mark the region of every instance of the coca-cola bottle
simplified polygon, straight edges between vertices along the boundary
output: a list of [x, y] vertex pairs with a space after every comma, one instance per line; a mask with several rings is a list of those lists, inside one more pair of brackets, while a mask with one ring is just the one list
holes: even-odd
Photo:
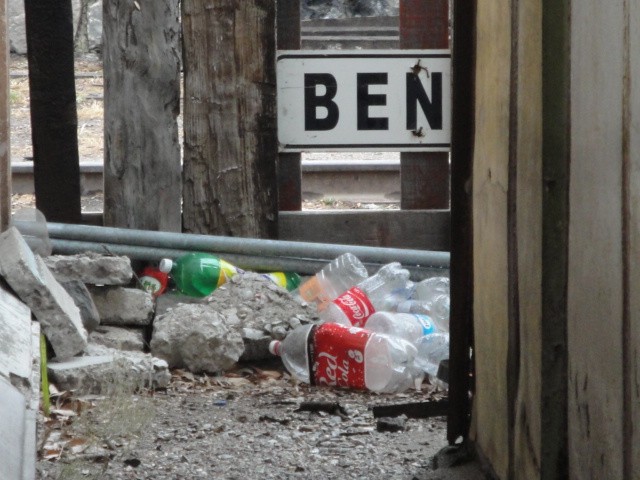
[[392, 262], [381, 267], [376, 274], [365, 279], [336, 298], [324, 309], [319, 314], [321, 322], [329, 322], [360, 327], [364, 326], [367, 318], [376, 311], [385, 309], [389, 298], [398, 298], [398, 292], [409, 292], [407, 285], [409, 278], [409, 271], [405, 269], [397, 262]]
[[368, 273], [365, 267], [357, 257], [349, 252], [341, 255], [329, 263], [313, 276], [300, 285], [292, 294], [297, 295], [306, 302], [317, 304], [320, 310], [329, 302], [351, 287], [357, 284], [368, 277]]
[[[374, 392], [387, 393], [400, 392], [420, 383], [423, 375], [414, 365], [416, 349], [412, 344], [404, 340], [358, 328], [331, 323], [326, 323], [321, 325], [304, 325], [296, 328], [282, 341], [272, 341], [269, 348], [271, 353], [281, 357], [286, 368], [297, 380], [314, 385], [367, 389]], [[419, 378], [417, 383], [415, 377], [418, 372]]]

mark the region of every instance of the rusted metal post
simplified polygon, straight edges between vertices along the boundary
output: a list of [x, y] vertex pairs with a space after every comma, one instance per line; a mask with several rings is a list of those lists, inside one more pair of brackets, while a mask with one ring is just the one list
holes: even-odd
[[29, 70], [31, 120], [34, 163], [34, 181], [37, 207], [50, 222], [79, 223], [81, 219], [81, 197], [77, 127], [76, 92], [75, 88], [73, 22], [71, 0], [25, 0], [25, 13]]
[[[449, 209], [449, 157], [447, 152], [431, 152], [427, 153], [413, 152], [401, 153], [401, 209]], [[400, 48], [405, 49], [449, 49], [449, 0], [400, 0]]]
[[9, 119], [10, 119], [9, 102], [9, 67], [7, 19], [7, 0], [0, 0], [0, 232], [6, 230], [10, 222], [11, 216], [11, 183], [10, 150]]
[[[278, 164], [278, 198], [280, 211], [301, 211], [302, 195], [301, 154], [297, 153], [279, 153]], [[301, 25], [300, 20], [300, 0], [279, 0], [277, 4], [277, 23], [276, 27], [277, 37], [277, 50], [296, 50], [300, 48]]]

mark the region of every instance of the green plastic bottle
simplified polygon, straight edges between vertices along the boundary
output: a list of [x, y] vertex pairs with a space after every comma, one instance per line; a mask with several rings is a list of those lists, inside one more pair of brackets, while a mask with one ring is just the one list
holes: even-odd
[[163, 259], [160, 263], [160, 270], [169, 273], [173, 279], [178, 290], [183, 294], [194, 297], [203, 297], [211, 294], [214, 290], [227, 281], [235, 274], [242, 271], [215, 255], [207, 253], [195, 252], [180, 257], [175, 260], [167, 259]]
[[281, 287], [282, 287], [289, 291], [295, 290], [299, 286], [301, 282], [301, 277], [297, 273], [293, 272], [273, 272], [262, 274], [266, 277]]

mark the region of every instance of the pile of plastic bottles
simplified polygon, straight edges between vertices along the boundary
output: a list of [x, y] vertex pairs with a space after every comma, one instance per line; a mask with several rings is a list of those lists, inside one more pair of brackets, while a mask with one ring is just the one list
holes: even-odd
[[417, 283], [409, 281], [409, 272], [396, 262], [385, 265], [369, 277], [366, 268], [354, 255], [348, 253], [339, 257], [297, 288], [293, 293], [305, 301], [317, 304], [320, 320], [319, 324], [299, 326], [282, 341], [273, 341], [270, 346], [271, 353], [282, 357], [283, 363], [292, 375], [300, 381], [311, 384], [355, 388], [387, 393], [403, 391], [413, 386], [418, 389], [426, 375], [432, 383], [440, 383], [436, 377], [440, 363], [449, 356], [449, 278], [436, 276]]
[[[285, 366], [296, 379], [309, 384], [366, 389], [376, 392], [400, 392], [412, 387], [419, 389], [425, 376], [433, 383], [440, 383], [437, 374], [441, 361], [449, 357], [449, 281], [448, 277], [434, 277], [415, 283], [411, 281], [409, 272], [396, 262], [384, 265], [373, 275], [369, 276], [366, 268], [355, 255], [347, 253], [340, 256], [302, 283], [299, 275], [291, 272], [270, 272], [263, 275], [307, 303], [316, 305], [320, 321], [316, 324], [304, 325], [294, 329], [283, 341], [272, 341], [270, 352], [281, 357]], [[173, 260], [164, 258], [157, 267], [149, 266], [138, 275], [142, 286], [156, 296], [164, 293], [172, 280], [180, 294], [196, 297], [207, 296], [233, 276], [245, 272], [211, 253], [190, 253]]]

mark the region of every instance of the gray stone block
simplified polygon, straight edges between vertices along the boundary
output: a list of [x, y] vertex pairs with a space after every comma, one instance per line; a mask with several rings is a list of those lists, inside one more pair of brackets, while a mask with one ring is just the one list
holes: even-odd
[[229, 369], [238, 361], [244, 350], [244, 345], [241, 337], [236, 328], [228, 327], [224, 316], [208, 305], [185, 305], [177, 307], [164, 315], [155, 319], [151, 345], [151, 350], [153, 354], [166, 360], [172, 368], [186, 368], [193, 373], [216, 373]]
[[90, 286], [89, 289], [100, 316], [100, 323], [104, 325], [127, 326], [146, 326], [150, 325], [153, 317], [154, 305], [153, 296], [148, 292], [139, 289], [107, 286], [101, 287]]
[[78, 280], [72, 280], [68, 281], [62, 281], [61, 284], [72, 298], [75, 304], [79, 309], [82, 321], [85, 328], [88, 332], [93, 332], [100, 323], [100, 316], [92, 297], [88, 289], [84, 283]]
[[0, 457], [3, 460], [0, 464], [0, 473], [2, 479], [13, 480], [20, 480], [24, 478], [23, 471], [23, 465], [25, 438], [25, 428], [27, 405], [24, 395], [6, 380], [0, 377], [0, 410], [1, 414], [0, 429]]
[[73, 390], [78, 394], [111, 394], [121, 392], [131, 392], [141, 389], [165, 388], [168, 384], [171, 376], [166, 361], [144, 353], [136, 352], [125, 352], [94, 344], [89, 344], [86, 355], [59, 362], [54, 359], [48, 363], [48, 371], [50, 380], [61, 390]]
[[105, 325], [99, 325], [97, 329], [90, 334], [90, 342], [119, 350], [144, 352], [145, 347], [144, 331], [142, 328], [109, 326]]
[[46, 257], [45, 262], [51, 271], [59, 281], [64, 281], [77, 280], [90, 285], [128, 285], [131, 281], [133, 277], [133, 272], [130, 258], [123, 256], [117, 256], [103, 255], [91, 252], [74, 255], [54, 255]]
[[0, 374], [19, 388], [27, 386], [31, 376], [32, 360], [31, 317], [31, 310], [14, 296], [0, 288]]
[[55, 352], [58, 357], [70, 357], [82, 352], [87, 345], [87, 333], [82, 324], [79, 310], [69, 295], [53, 276], [40, 257], [33, 254], [17, 229], [13, 227], [0, 234], [0, 274], [22, 300], [31, 310], [40, 323], [43, 332], [50, 342]]

